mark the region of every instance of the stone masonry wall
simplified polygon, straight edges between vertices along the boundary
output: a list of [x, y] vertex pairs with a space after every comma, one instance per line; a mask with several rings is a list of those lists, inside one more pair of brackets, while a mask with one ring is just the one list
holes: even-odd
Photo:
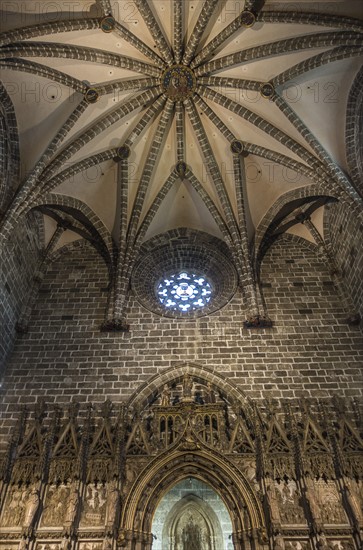
[[328, 211], [328, 220], [330, 237], [334, 256], [336, 257], [338, 266], [341, 271], [348, 290], [356, 307], [356, 313], [359, 313], [363, 319], [363, 249], [362, 245], [363, 239], [363, 223], [358, 219], [350, 215], [347, 207], [339, 203], [331, 204]]
[[10, 353], [16, 336], [15, 329], [15, 324], [18, 318], [32, 282], [32, 276], [36, 267], [39, 257], [39, 234], [35, 228], [36, 224], [30, 220], [34, 217], [32, 213], [26, 220], [24, 224], [19, 225], [13, 235], [10, 241], [7, 242], [4, 250], [1, 255], [0, 268], [0, 379], [8, 357]]
[[239, 293], [222, 309], [207, 317], [183, 320], [160, 317], [146, 310], [131, 298], [128, 318], [130, 333], [102, 333], [99, 329], [103, 318], [107, 295], [107, 278], [104, 264], [91, 247], [78, 248], [51, 265], [45, 278], [32, 314], [29, 332], [18, 337], [1, 392], [1, 424], [0, 439], [5, 443], [10, 429], [14, 424], [14, 414], [22, 403], [32, 405], [42, 396], [48, 402], [57, 402], [64, 405], [75, 399], [81, 402], [103, 402], [107, 397], [115, 402], [127, 399], [140, 385], [161, 370], [188, 361], [216, 370], [242, 389], [251, 399], [312, 397], [325, 398], [333, 396], [356, 397], [362, 395], [362, 334], [359, 327], [349, 327], [324, 263], [317, 258], [314, 251], [289, 235], [276, 242], [265, 257], [262, 276], [269, 313], [274, 322], [273, 328], [258, 331], [243, 329], [246, 313]]

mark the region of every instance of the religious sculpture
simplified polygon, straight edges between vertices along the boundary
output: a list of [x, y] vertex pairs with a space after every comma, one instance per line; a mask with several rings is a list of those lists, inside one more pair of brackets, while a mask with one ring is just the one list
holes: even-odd
[[161, 400], [160, 405], [163, 406], [169, 406], [170, 404], [170, 392], [169, 388], [167, 384], [165, 384], [161, 393]]
[[212, 384], [209, 382], [207, 384], [207, 392], [205, 398], [206, 403], [211, 403], [209, 404], [216, 403], [216, 399], [215, 392], [214, 392]]
[[76, 517], [77, 512], [79, 503], [79, 492], [76, 486], [73, 486], [70, 492], [68, 506], [66, 512], [65, 520], [64, 525], [64, 530], [67, 535], [71, 535], [73, 531], [73, 524]]
[[285, 544], [284, 539], [280, 533], [279, 533], [274, 537], [273, 550], [285, 550]]
[[109, 492], [107, 500], [107, 512], [106, 516], [107, 520], [107, 528], [110, 533], [114, 532], [113, 531], [119, 507], [120, 500], [120, 496], [117, 487], [113, 487]]
[[182, 386], [183, 388], [183, 396], [182, 401], [188, 401], [188, 402], [192, 401], [193, 380], [192, 379], [188, 373], [186, 373], [183, 378]]
[[39, 508], [40, 503], [39, 490], [34, 489], [31, 493], [25, 507], [25, 511], [22, 531], [25, 536], [31, 536], [34, 525], [36, 519], [36, 515]]

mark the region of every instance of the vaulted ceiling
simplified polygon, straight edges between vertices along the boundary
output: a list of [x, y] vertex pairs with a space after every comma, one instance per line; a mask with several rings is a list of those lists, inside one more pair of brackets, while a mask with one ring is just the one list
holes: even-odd
[[238, 274], [245, 287], [253, 286], [254, 259], [251, 249], [255, 242], [255, 252], [286, 230], [314, 242], [314, 234], [301, 222], [308, 216], [321, 236], [324, 205], [331, 200], [343, 200], [361, 209], [359, 179], [352, 176], [358, 162], [346, 149], [347, 106], [357, 100], [350, 90], [359, 81], [363, 47], [360, 2], [303, 2], [296, 3], [252, 0], [110, 0], [47, 3], [47, 8], [37, 1], [13, 1], [3, 16], [5, 31], [1, 36], [1, 131], [5, 138], [0, 195], [4, 217], [2, 227], [5, 233], [34, 207], [44, 214], [46, 245], [60, 222], [65, 229], [54, 247], [60, 247], [76, 239], [90, 239], [114, 271], [120, 270], [119, 279], [129, 279], [140, 246], [153, 236], [181, 227], [202, 231], [223, 240], [231, 250]]

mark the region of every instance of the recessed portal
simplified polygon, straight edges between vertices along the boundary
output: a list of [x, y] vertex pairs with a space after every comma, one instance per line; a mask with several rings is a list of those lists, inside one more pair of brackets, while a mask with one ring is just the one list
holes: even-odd
[[155, 512], [152, 525], [152, 531], [154, 538], [152, 550], [233, 550], [233, 544], [231, 539], [232, 531], [232, 526], [229, 514], [224, 503], [217, 493], [208, 485], [191, 476], [176, 484], [161, 500]]

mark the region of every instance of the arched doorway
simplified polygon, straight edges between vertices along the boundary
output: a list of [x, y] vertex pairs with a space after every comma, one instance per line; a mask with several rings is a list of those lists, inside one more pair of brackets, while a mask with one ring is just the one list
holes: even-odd
[[217, 493], [208, 485], [195, 478], [190, 477], [179, 482], [166, 493], [159, 503], [155, 512], [152, 523], [153, 545], [152, 550], [232, 550], [232, 523], [227, 509], [223, 501]]
[[[120, 524], [119, 546], [128, 550], [259, 550], [266, 548], [265, 527], [261, 503], [247, 473], [246, 465], [254, 462], [251, 469], [255, 471], [255, 455], [253, 449], [244, 448], [246, 455], [241, 464], [241, 457], [237, 458], [236, 445], [240, 445], [240, 429], [237, 421], [227, 426], [228, 391], [237, 392], [229, 383], [189, 365], [185, 365], [152, 381], [130, 401], [129, 410], [134, 406], [135, 414], [130, 415], [126, 448], [124, 499]], [[172, 511], [165, 512], [156, 535], [155, 528], [160, 506], [176, 490], [185, 488], [190, 479], [198, 489], [186, 494], [171, 505]], [[215, 506], [217, 501], [229, 522], [228, 528], [223, 527]], [[214, 495], [214, 506], [199, 494], [205, 487]]]

